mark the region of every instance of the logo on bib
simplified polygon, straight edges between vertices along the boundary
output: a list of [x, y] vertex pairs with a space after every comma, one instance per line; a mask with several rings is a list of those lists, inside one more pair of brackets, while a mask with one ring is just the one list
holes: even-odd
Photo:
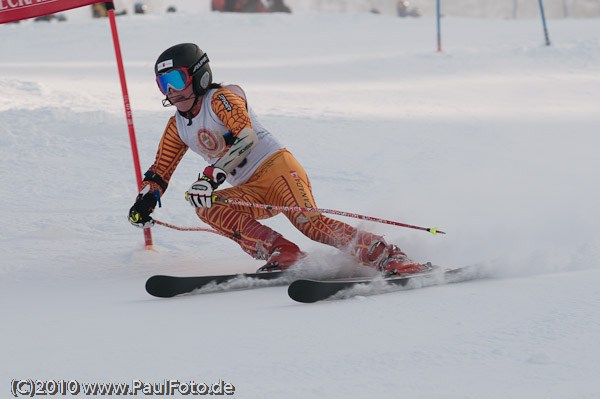
[[215, 157], [220, 156], [223, 151], [225, 150], [226, 146], [225, 140], [221, 134], [204, 129], [199, 130], [197, 135], [198, 139], [198, 145], [202, 152], [206, 154], [210, 157]]

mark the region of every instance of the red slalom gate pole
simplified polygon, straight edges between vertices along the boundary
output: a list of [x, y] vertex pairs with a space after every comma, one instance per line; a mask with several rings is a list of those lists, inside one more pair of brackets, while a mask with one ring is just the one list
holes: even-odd
[[[107, 9], [110, 22], [118, 69], [127, 121], [135, 171], [137, 181], [138, 191], [141, 190], [142, 176], [139, 159], [131, 108], [128, 92], [126, 84], [125, 74], [120, 47], [114, 11], [114, 4], [111, 2], [106, 2]], [[152, 237], [150, 228], [143, 229], [145, 241], [145, 248], [149, 250], [153, 249]]]
[[263, 204], [258, 204], [250, 202], [240, 201], [229, 199], [225, 199], [213, 196], [213, 201], [223, 202], [228, 204], [272, 210], [282, 211], [305, 212], [314, 212], [324, 214], [331, 214], [348, 217], [375, 222], [392, 225], [413, 229], [427, 231], [435, 235], [440, 234], [446, 234], [446, 233], [436, 228], [427, 228], [378, 218], [347, 212], [328, 209], [316, 208], [309, 208], [294, 206], [279, 206]]

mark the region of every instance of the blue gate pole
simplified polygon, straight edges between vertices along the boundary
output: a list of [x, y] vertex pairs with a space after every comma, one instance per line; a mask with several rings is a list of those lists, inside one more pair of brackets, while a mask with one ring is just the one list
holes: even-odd
[[440, 52], [442, 51], [441, 46], [441, 33], [440, 14], [440, 0], [437, 0], [437, 51]]
[[544, 32], [546, 45], [549, 46], [550, 44], [550, 42], [546, 24], [545, 16], [544, 11], [543, 4], [542, 0], [539, 0], [539, 3], [541, 14], [543, 25]]

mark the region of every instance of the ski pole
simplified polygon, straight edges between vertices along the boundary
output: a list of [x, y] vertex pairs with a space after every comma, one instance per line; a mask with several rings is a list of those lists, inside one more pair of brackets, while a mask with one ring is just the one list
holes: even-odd
[[163, 222], [159, 220], [155, 219], [154, 220], [155, 224], [156, 224], [173, 229], [181, 231], [198, 231], [209, 232], [220, 235], [224, 235], [223, 234], [215, 230], [207, 228], [199, 227], [182, 227]]
[[447, 234], [435, 227], [433, 228], [426, 228], [393, 221], [347, 212], [328, 209], [316, 208], [308, 208], [296, 206], [280, 206], [255, 203], [230, 199], [226, 199], [213, 196], [211, 200], [229, 204], [242, 206], [259, 208], [268, 210], [302, 212], [314, 212], [324, 214], [331, 214], [359, 219], [408, 228], [419, 230], [427, 231], [435, 235], [440, 234]]

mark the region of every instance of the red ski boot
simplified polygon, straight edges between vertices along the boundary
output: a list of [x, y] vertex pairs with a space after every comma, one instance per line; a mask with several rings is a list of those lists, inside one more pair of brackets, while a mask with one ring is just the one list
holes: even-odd
[[300, 250], [298, 246], [282, 237], [278, 237], [272, 245], [272, 249], [267, 259], [267, 263], [258, 269], [257, 273], [280, 271], [283, 271], [287, 269], [305, 256], [305, 254]]
[[395, 245], [390, 245], [386, 244], [382, 237], [374, 236], [368, 248], [361, 248], [357, 246], [355, 250], [357, 256], [361, 262], [373, 267], [387, 275], [403, 275], [419, 273], [432, 269], [429, 265], [423, 265], [413, 261]]

